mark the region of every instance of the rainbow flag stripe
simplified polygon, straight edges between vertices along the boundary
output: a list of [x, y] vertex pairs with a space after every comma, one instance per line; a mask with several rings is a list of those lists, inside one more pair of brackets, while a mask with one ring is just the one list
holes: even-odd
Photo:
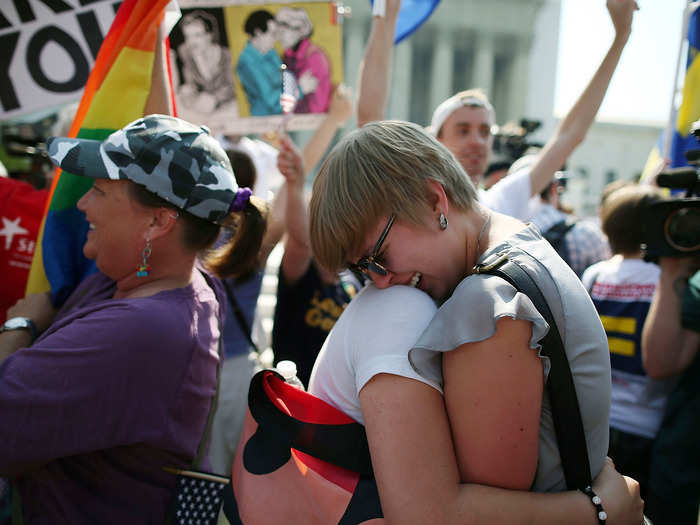
[[[124, 0], [121, 5], [99, 51], [69, 133], [70, 137], [103, 139], [116, 130], [142, 116], [149, 92], [159, 26], [169, 0]], [[95, 270], [94, 262], [86, 259], [81, 251], [89, 228], [83, 213], [76, 208], [76, 203], [92, 186], [93, 180], [58, 171], [55, 176], [33, 259], [27, 286], [27, 294], [50, 291], [54, 305], [59, 306], [84, 277]]]

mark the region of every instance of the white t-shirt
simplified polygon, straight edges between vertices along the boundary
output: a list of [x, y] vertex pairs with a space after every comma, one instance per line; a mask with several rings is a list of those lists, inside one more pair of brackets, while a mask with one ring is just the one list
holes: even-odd
[[488, 190], [478, 189], [478, 194], [479, 202], [491, 210], [525, 221], [529, 220], [529, 203], [531, 194], [530, 175], [530, 167], [526, 167], [510, 174], [499, 181]]
[[435, 303], [427, 294], [409, 286], [395, 286], [382, 290], [369, 283], [348, 305], [329, 334], [317, 358], [310, 378], [308, 391], [329, 403], [360, 423], [364, 423], [360, 407], [359, 392], [372, 377], [380, 373], [388, 373], [417, 380], [432, 386], [442, 393], [441, 386], [436, 382], [422, 377], [413, 369], [408, 360], [408, 353], [430, 322], [437, 310]]

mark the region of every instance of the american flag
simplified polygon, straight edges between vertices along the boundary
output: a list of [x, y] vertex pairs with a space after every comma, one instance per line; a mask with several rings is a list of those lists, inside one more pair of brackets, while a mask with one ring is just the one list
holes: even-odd
[[296, 79], [293, 73], [289, 71], [286, 65], [282, 64], [280, 67], [281, 71], [281, 76], [282, 88], [280, 98], [280, 104], [285, 115], [293, 112], [298, 100], [299, 91]]
[[207, 473], [188, 470], [177, 470], [175, 498], [173, 513], [174, 525], [217, 525], [218, 517], [223, 501], [223, 490], [230, 480], [225, 477]]

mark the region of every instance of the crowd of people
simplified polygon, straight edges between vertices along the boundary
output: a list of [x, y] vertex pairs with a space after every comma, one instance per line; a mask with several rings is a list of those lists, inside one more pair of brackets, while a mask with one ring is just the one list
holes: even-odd
[[[381, 517], [390, 523], [602, 523], [639, 525], [647, 515], [655, 524], [697, 525], [700, 500], [700, 454], [694, 443], [700, 399], [700, 260], [697, 255], [644, 261], [642, 227], [646, 206], [668, 198], [654, 185], [615, 181], [602, 193], [599, 221], [576, 218], [560, 201], [567, 184], [561, 169], [591, 127], [632, 31], [636, 0], [606, 0], [615, 35], [597, 70], [544, 146], [501, 168], [508, 173], [486, 189], [483, 182], [491, 162], [496, 113], [486, 93], [477, 88], [460, 91], [435, 107], [429, 126], [385, 119], [399, 0], [386, 0], [384, 12], [375, 12], [358, 79], [357, 99], [346, 87], [303, 83], [304, 71], [319, 69], [303, 10], [254, 11], [244, 24], [249, 40], [236, 66], [254, 114], [280, 98], [253, 86], [255, 74], [279, 75], [280, 57], [270, 57], [275, 29], [307, 95], [300, 112], [327, 112], [324, 120], [302, 147], [280, 130], [273, 145], [247, 137], [215, 137], [205, 125], [172, 117], [169, 93], [151, 93], [142, 117], [101, 140], [50, 137], [46, 157], [63, 171], [95, 181], [77, 205], [90, 225], [83, 253], [98, 269], [83, 280], [63, 304], [52, 304], [48, 294], [24, 295], [18, 286], [0, 289], [0, 405], [0, 524], [22, 515], [23, 523], [163, 523], [169, 520], [177, 483], [170, 469], [199, 469], [229, 476], [246, 443], [242, 438], [251, 379], [261, 368], [256, 308], [270, 251], [282, 246], [271, 342], [275, 362], [292, 360], [307, 391], [364, 426]], [[555, 408], [562, 393], [549, 387], [555, 366], [544, 344], [557, 331], [577, 396], [591, 486], [570, 486]], [[7, 175], [0, 177], [3, 211], [31, 196], [42, 209], [48, 192]], [[535, 282], [550, 311], [549, 316], [515, 284], [488, 272], [508, 260]], [[36, 242], [41, 212], [22, 211], [23, 232]], [[329, 147], [354, 111], [359, 125]], [[161, 75], [167, 54], [159, 45], [153, 75]], [[207, 20], [190, 18], [184, 31], [200, 30]], [[271, 176], [282, 181], [268, 199]], [[28, 265], [12, 282], [26, 282]], [[262, 524], [269, 508], [256, 509]], [[301, 515], [288, 523], [310, 523]]]

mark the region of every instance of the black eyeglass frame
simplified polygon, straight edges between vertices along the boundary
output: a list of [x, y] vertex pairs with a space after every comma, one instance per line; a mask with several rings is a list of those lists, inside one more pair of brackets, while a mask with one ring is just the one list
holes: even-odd
[[369, 276], [369, 272], [373, 272], [383, 276], [387, 275], [388, 270], [380, 263], [375, 261], [383, 243], [396, 218], [395, 214], [392, 213], [386, 226], [382, 232], [370, 255], [362, 257], [357, 263], [348, 263], [348, 269], [351, 270], [357, 277]]

